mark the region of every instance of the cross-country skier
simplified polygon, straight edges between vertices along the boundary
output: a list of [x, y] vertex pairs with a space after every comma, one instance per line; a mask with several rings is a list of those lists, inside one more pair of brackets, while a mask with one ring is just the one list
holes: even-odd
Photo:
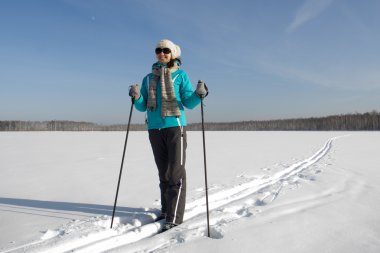
[[195, 91], [194, 91], [188, 75], [184, 70], [180, 69], [181, 63], [181, 51], [180, 47], [169, 40], [165, 39], [158, 42], [155, 51], [157, 61], [152, 65], [152, 72], [143, 78], [141, 88], [137, 85], [132, 85], [129, 94], [133, 98], [136, 109], [142, 112], [147, 111], [147, 126], [149, 134], [149, 138], [158, 170], [160, 183], [161, 199], [161, 218], [165, 218], [166, 222], [163, 228], [163, 232], [182, 223], [185, 209], [186, 189], [186, 174], [185, 167], [187, 142], [186, 129], [186, 120], [184, 111], [184, 107], [191, 109], [195, 108], [208, 93], [206, 85], [200, 80]]

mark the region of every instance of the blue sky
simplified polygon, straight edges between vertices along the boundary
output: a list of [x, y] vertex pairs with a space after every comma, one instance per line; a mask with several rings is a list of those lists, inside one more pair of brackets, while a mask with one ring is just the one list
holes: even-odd
[[[248, 0], [220, 1], [194, 0], [190, 1], [170, 0], [0, 0], [0, 120], [75, 120], [103, 123], [126, 123], [131, 102], [128, 96], [128, 85], [141, 82], [155, 60], [154, 47], [160, 39], [167, 38], [180, 45], [182, 52], [183, 68], [189, 75], [194, 87], [198, 79], [204, 80], [211, 91], [205, 102], [206, 121], [258, 120], [316, 116], [376, 110], [380, 111], [380, 0], [357, 0]], [[200, 107], [187, 112], [189, 122], [200, 122]], [[143, 122], [144, 114], [134, 111], [133, 122], [138, 123]]]

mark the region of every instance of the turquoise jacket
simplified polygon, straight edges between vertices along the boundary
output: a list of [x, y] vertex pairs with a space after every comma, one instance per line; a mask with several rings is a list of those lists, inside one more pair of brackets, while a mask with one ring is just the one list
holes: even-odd
[[[161, 117], [161, 86], [156, 84], [157, 90], [156, 94], [157, 100], [157, 107], [155, 111], [151, 111], [147, 110], [148, 93], [149, 87], [149, 83], [153, 75], [152, 73], [151, 73], [144, 77], [140, 91], [141, 95], [139, 99], [135, 101], [134, 105], [136, 109], [142, 112], [147, 111], [147, 121], [148, 123], [147, 125], [148, 129], [158, 129], [179, 126], [186, 126], [187, 124], [185, 115], [184, 111], [184, 107], [191, 109], [195, 108], [201, 101], [201, 100], [194, 91], [188, 76], [186, 72], [180, 69], [172, 73], [172, 78], [174, 82], [174, 89], [181, 115], [179, 118], [173, 116], [169, 117]], [[158, 79], [158, 84], [160, 81]]]

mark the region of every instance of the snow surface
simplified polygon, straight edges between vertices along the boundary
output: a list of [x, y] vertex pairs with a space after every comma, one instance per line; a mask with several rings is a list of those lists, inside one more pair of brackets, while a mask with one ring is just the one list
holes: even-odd
[[114, 228], [109, 229], [125, 135], [121, 132], [1, 132], [0, 137], [0, 252], [219, 252], [380, 252], [380, 170], [380, 132], [206, 132], [211, 238], [207, 238], [207, 231], [203, 168], [202, 132], [188, 132], [187, 172], [188, 176], [187, 202], [185, 222], [172, 230], [159, 234], [163, 222], [154, 222], [160, 208], [157, 172], [146, 132], [130, 132]]

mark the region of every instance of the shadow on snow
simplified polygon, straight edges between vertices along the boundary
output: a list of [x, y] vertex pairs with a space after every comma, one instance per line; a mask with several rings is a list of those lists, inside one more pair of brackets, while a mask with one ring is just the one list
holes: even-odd
[[[112, 216], [113, 206], [93, 204], [76, 203], [49, 201], [36, 200], [24, 199], [8, 198], [0, 197], [0, 211], [11, 212], [54, 217], [67, 219], [66, 215], [71, 215], [81, 213], [90, 214], [91, 216], [95, 215], [99, 216], [104, 215]], [[138, 214], [143, 214], [147, 212], [151, 212], [158, 213], [160, 210], [156, 209], [136, 208], [128, 207], [117, 207], [115, 216], [128, 216]], [[45, 214], [39, 214], [35, 212], [42, 212]], [[48, 215], [47, 213], [55, 215]], [[83, 216], [89, 216], [87, 215], [80, 215]], [[63, 216], [57, 216], [61, 214]]]

